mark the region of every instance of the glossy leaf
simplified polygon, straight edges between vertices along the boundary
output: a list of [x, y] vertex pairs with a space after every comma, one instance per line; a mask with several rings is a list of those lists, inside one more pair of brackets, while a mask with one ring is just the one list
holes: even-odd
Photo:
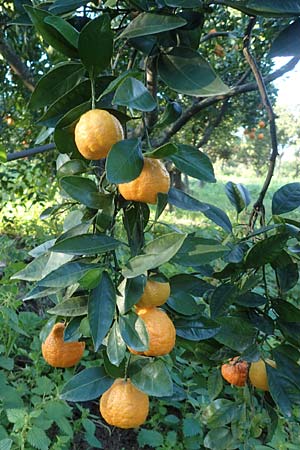
[[92, 78], [96, 76], [102, 71], [109, 66], [113, 51], [113, 33], [110, 26], [110, 17], [104, 13], [88, 23], [80, 32], [78, 45], [80, 58]]
[[300, 206], [300, 183], [294, 182], [295, 183], [290, 183], [283, 186], [274, 193], [272, 200], [272, 214], [278, 215], [289, 212], [294, 210]]
[[58, 315], [69, 317], [74, 317], [81, 316], [87, 314], [88, 308], [87, 309], [88, 303], [88, 298], [85, 296], [78, 296], [76, 297], [72, 297], [58, 304], [54, 307], [47, 311], [49, 314], [53, 314]]
[[61, 252], [66, 254], [77, 255], [92, 255], [104, 253], [114, 250], [120, 245], [120, 241], [113, 238], [104, 234], [80, 234], [82, 235], [70, 237], [66, 239], [61, 240], [54, 245], [51, 249], [51, 251], [56, 252]]
[[95, 350], [97, 351], [110, 328], [115, 314], [116, 296], [114, 285], [107, 272], [103, 272], [100, 282], [96, 288], [91, 293], [88, 304], [88, 318]]
[[219, 258], [223, 256], [228, 249], [217, 241], [216, 240], [203, 238], [196, 236], [193, 234], [189, 234], [185, 240], [183, 244], [172, 261], [183, 266], [189, 267], [190, 266], [195, 267], [206, 264]]
[[143, 249], [144, 253], [129, 260], [126, 267], [122, 270], [124, 278], [132, 278], [142, 274], [151, 269], [158, 267], [167, 262], [176, 254], [182, 245], [186, 237], [186, 234], [174, 233], [168, 233], [157, 238], [147, 244]]
[[227, 93], [229, 89], [216, 74], [210, 65], [197, 51], [184, 47], [175, 47], [168, 53], [161, 53], [158, 59], [158, 71], [161, 78], [167, 86], [177, 92], [188, 95], [207, 97]]
[[250, 15], [259, 15], [267, 17], [284, 17], [295, 16], [300, 15], [300, 4], [299, 0], [290, 0], [286, 1], [278, 0], [218, 0], [217, 3], [229, 6]]
[[112, 326], [108, 335], [107, 344], [107, 355], [111, 363], [119, 367], [125, 356], [126, 350], [126, 345], [121, 335], [119, 325], [117, 321], [115, 321]]
[[178, 102], [172, 101], [173, 102], [168, 102], [166, 106], [162, 115], [156, 125], [156, 128], [162, 128], [166, 127], [170, 125], [174, 122], [181, 116], [182, 112], [182, 108], [180, 104]]
[[60, 183], [62, 188], [70, 197], [79, 202], [90, 208], [97, 209], [101, 209], [111, 202], [111, 194], [105, 194], [98, 192], [97, 186], [92, 180], [78, 176], [69, 176], [61, 178]]
[[173, 310], [178, 313], [186, 316], [190, 316], [196, 314], [200, 312], [203, 312], [203, 305], [198, 305], [196, 301], [193, 296], [187, 293], [183, 293], [185, 294], [179, 294], [177, 295], [171, 294], [167, 302], [168, 306]]
[[227, 182], [225, 186], [225, 191], [231, 203], [235, 208], [237, 212], [238, 213], [239, 213], [245, 209], [250, 203], [250, 195], [246, 187], [239, 183]]
[[212, 295], [210, 299], [210, 315], [213, 320], [221, 316], [225, 316], [227, 312], [230, 305], [234, 302], [236, 294], [236, 287], [233, 285], [222, 284], [216, 288]]
[[106, 166], [107, 178], [110, 183], [126, 183], [135, 179], [139, 176], [143, 168], [144, 162], [141, 147], [141, 143], [139, 139], [125, 139], [114, 144], [109, 153], [106, 162]]
[[145, 324], [143, 320], [139, 316], [133, 312], [130, 312], [126, 315], [120, 316], [119, 319], [120, 332], [122, 337], [126, 344], [134, 350], [139, 351], [143, 351], [149, 349], [149, 339]]
[[88, 0], [57, 0], [53, 2], [49, 8], [49, 12], [53, 14], [59, 15], [64, 14], [69, 12], [73, 12], [73, 11], [81, 6], [88, 4]]
[[242, 306], [250, 307], [254, 308], [258, 306], [261, 306], [265, 304], [267, 300], [267, 298], [259, 294], [252, 292], [246, 292], [246, 293], [237, 297], [236, 296], [235, 303], [236, 303]]
[[126, 28], [121, 34], [118, 38], [133, 38], [141, 36], [145, 36], [158, 33], [182, 27], [186, 24], [186, 21], [178, 16], [148, 13], [141, 13], [133, 20], [130, 23]]
[[79, 34], [77, 30], [68, 22], [63, 19], [63, 18], [56, 16], [48, 15], [50, 16], [45, 17], [44, 22], [58, 32], [68, 43], [68, 44], [74, 48], [74, 53], [78, 54], [77, 53], [78, 43]]
[[215, 183], [216, 181], [214, 174], [213, 166], [208, 156], [195, 147], [190, 145], [181, 144], [177, 144], [177, 153], [169, 157], [169, 158], [181, 172], [185, 173], [190, 176], [197, 179], [208, 182]]
[[153, 97], [143, 83], [135, 78], [131, 77], [127, 77], [118, 87], [115, 93], [112, 103], [114, 105], [126, 106], [130, 108], [145, 112], [149, 112], [153, 110], [157, 107], [157, 104]]
[[29, 281], [38, 281], [40, 280], [72, 259], [73, 258], [62, 253], [56, 254], [49, 252], [47, 252], [37, 257], [24, 268], [20, 271], [11, 276], [12, 279], [19, 279]]
[[119, 311], [123, 314], [127, 313], [138, 301], [142, 295], [146, 284], [147, 277], [143, 274], [134, 278], [130, 278], [122, 282], [122, 287], [124, 291], [122, 296], [118, 298], [118, 307]]
[[275, 260], [281, 253], [286, 243], [287, 239], [287, 235], [283, 234], [276, 234], [256, 243], [249, 251], [246, 256], [246, 266], [255, 268], [260, 267]]
[[272, 44], [270, 51], [270, 57], [300, 56], [300, 20], [298, 19], [287, 27], [277, 36]]
[[63, 265], [57, 269], [48, 274], [46, 277], [39, 281], [38, 285], [44, 287], [58, 287], [63, 288], [75, 283], [79, 281], [89, 270], [102, 267], [101, 265], [93, 264], [87, 264], [80, 262], [70, 262]]
[[77, 175], [84, 173], [88, 170], [88, 167], [84, 160], [77, 159], [72, 159], [63, 164], [58, 170], [57, 173], [58, 177]]
[[159, 159], [166, 158], [173, 154], [177, 153], [177, 146], [171, 143], [167, 143], [151, 151], [145, 152], [144, 155], [146, 157], [154, 158]]
[[157, 360], [153, 359], [151, 362], [151, 360], [145, 364], [139, 364], [139, 360], [130, 364], [128, 372], [131, 382], [139, 389], [149, 395], [157, 397], [167, 396], [171, 396], [173, 393], [173, 384], [172, 379], [168, 370], [165, 364], [162, 360]]
[[99, 398], [113, 383], [114, 379], [108, 377], [105, 371], [102, 367], [91, 367], [83, 370], [71, 378], [64, 386], [59, 397], [64, 400], [74, 402], [83, 401], [87, 401]]
[[209, 339], [217, 335], [220, 328], [218, 324], [205, 317], [201, 317], [196, 320], [192, 320], [178, 319], [174, 321], [177, 336], [179, 336], [185, 339], [193, 341], [199, 341]]
[[30, 99], [30, 106], [37, 109], [52, 104], [60, 97], [73, 88], [77, 84], [84, 74], [84, 68], [80, 63], [74, 62], [65, 62], [54, 67], [45, 75], [40, 78]]
[[229, 317], [219, 318], [218, 317], [217, 321], [220, 327], [218, 334], [214, 337], [217, 341], [236, 351], [241, 352], [243, 351], [253, 343], [256, 335], [256, 331], [255, 328], [245, 321], [241, 321], [241, 319], [236, 317]]

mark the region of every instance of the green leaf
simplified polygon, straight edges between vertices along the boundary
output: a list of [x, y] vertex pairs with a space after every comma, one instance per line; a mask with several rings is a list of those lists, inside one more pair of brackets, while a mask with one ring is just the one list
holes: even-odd
[[38, 281], [68, 262], [73, 258], [61, 253], [57, 254], [50, 252], [48, 252], [37, 257], [22, 270], [14, 274], [11, 278], [14, 279], [20, 279], [28, 281]]
[[174, 101], [170, 102], [168, 102], [166, 107], [160, 119], [156, 124], [156, 129], [158, 128], [162, 128], [166, 127], [170, 125], [174, 122], [181, 116], [182, 112], [182, 108], [180, 104]]
[[242, 306], [250, 307], [255, 308], [253, 307], [261, 306], [265, 304], [267, 300], [267, 298], [259, 294], [252, 292], [247, 292], [235, 298], [235, 303], [236, 303]]
[[112, 195], [98, 192], [96, 184], [90, 179], [78, 176], [69, 176], [61, 178], [60, 183], [61, 187], [70, 197], [79, 202], [90, 208], [95, 209], [104, 209], [107, 205], [111, 203]]
[[203, 238], [196, 236], [192, 233], [187, 236], [183, 244], [172, 261], [177, 264], [188, 267], [193, 266], [197, 267], [201, 265], [207, 264], [223, 256], [226, 251], [229, 249], [218, 242], [217, 240]]
[[238, 213], [239, 213], [247, 207], [250, 203], [250, 195], [246, 187], [239, 183], [227, 182], [225, 186], [225, 191], [231, 203], [235, 208], [237, 212]]
[[126, 267], [122, 271], [124, 278], [132, 278], [142, 274], [148, 270], [153, 268], [158, 267], [167, 262], [176, 254], [182, 245], [186, 237], [186, 234], [172, 233], [168, 233], [157, 238], [147, 244], [143, 249], [144, 253], [129, 260]]
[[[70, 24], [62, 19], [51, 14], [44, 10], [38, 8], [34, 8], [26, 4], [24, 7], [31, 20], [33, 24], [37, 30], [48, 43], [60, 52], [69, 57], [78, 57], [78, 51], [76, 47], [70, 42], [77, 32]], [[64, 25], [59, 27], [59, 30], [51, 25], [46, 23], [45, 19], [50, 17], [56, 19], [64, 21]]]
[[119, 85], [128, 77], [135, 77], [140, 75], [140, 72], [136, 70], [126, 70], [123, 72], [117, 77], [112, 80], [106, 88], [101, 94], [98, 100], [99, 100], [106, 95], [116, 90]]
[[295, 16], [300, 15], [300, 4], [299, 0], [290, 0], [286, 1], [278, 0], [218, 0], [215, 3], [226, 5], [239, 10], [247, 14], [254, 15], [259, 15], [267, 17], [284, 17]]
[[102, 367], [91, 367], [83, 370], [79, 373], [72, 377], [64, 386], [61, 392], [60, 398], [65, 400], [73, 402], [84, 401], [88, 401], [96, 399], [106, 391], [112, 385], [114, 381], [112, 378], [108, 377], [105, 371]]
[[298, 19], [283, 30], [275, 39], [272, 44], [270, 51], [270, 55], [273, 59], [273, 57], [300, 56], [300, 20]]
[[167, 302], [168, 306], [178, 313], [183, 315], [190, 316], [198, 313], [203, 311], [203, 305], [198, 305], [193, 296], [187, 293], [177, 295], [177, 296], [171, 293], [171, 294]]
[[237, 291], [236, 286], [223, 284], [216, 288], [212, 295], [210, 299], [210, 313], [213, 320], [220, 316], [224, 316], [228, 310], [230, 305], [234, 302], [236, 295]]
[[[266, 368], [268, 381], [270, 392], [274, 401], [275, 401], [279, 408], [286, 417], [292, 417], [292, 403], [287, 391], [288, 391], [289, 387], [292, 383], [289, 379], [287, 374], [282, 373], [279, 369], [275, 369], [268, 364], [266, 364]], [[299, 389], [297, 385], [298, 391], [299, 394]]]
[[0, 146], [0, 162], [4, 162], [3, 163], [7, 161], [7, 156], [6, 151], [3, 145], [1, 143]]
[[50, 16], [52, 15], [45, 17], [44, 22], [45, 23], [49, 25], [61, 35], [62, 35], [64, 39], [68, 42], [68, 44], [74, 48], [74, 55], [76, 52], [76, 56], [77, 54], [79, 34], [78, 32], [71, 24], [60, 17], [56, 16]]
[[107, 344], [107, 355], [111, 363], [119, 367], [121, 363], [124, 359], [126, 351], [126, 345], [121, 335], [120, 329], [119, 325], [117, 321], [115, 321], [112, 326], [108, 335]]
[[190, 176], [200, 180], [212, 183], [215, 183], [216, 181], [214, 174], [213, 166], [208, 156], [197, 148], [193, 146], [189, 145], [181, 144], [177, 144], [177, 153], [167, 159], [170, 159], [181, 172], [185, 173]]
[[242, 352], [253, 343], [256, 336], [256, 329], [246, 321], [241, 319], [237, 317], [233, 317], [227, 316], [228, 317], [218, 318], [217, 321], [220, 327], [219, 331], [215, 337], [216, 340], [230, 348], [239, 352]]
[[33, 425], [29, 430], [26, 436], [26, 439], [29, 444], [33, 447], [39, 450], [48, 450], [51, 443], [50, 439], [49, 439], [44, 430]]
[[71, 317], [75, 317], [79, 316], [86, 315], [88, 310], [88, 300], [87, 296], [78, 296], [76, 297], [72, 297], [58, 304], [54, 307], [47, 311], [50, 314], [58, 315], [62, 316]]
[[146, 157], [154, 158], [158, 159], [167, 158], [167, 157], [176, 153], [177, 153], [177, 146], [171, 143], [167, 143], [151, 151], [145, 152], [144, 155]]
[[204, 97], [218, 95], [227, 93], [229, 89], [216, 74], [208, 62], [196, 51], [190, 48], [182, 47], [175, 47], [168, 53], [160, 53], [158, 60], [158, 71], [161, 78], [167, 86], [175, 91], [183, 94]]
[[126, 370], [126, 366], [127, 362], [124, 358], [121, 363], [119, 366], [118, 366], [111, 363], [105, 351], [103, 351], [102, 354], [104, 365], [106, 371], [109, 376], [115, 379], [118, 378], [124, 378]]
[[278, 215], [283, 214], [294, 210], [300, 206], [300, 183], [294, 182], [296, 183], [290, 183], [283, 186], [274, 193], [272, 200], [272, 215]]
[[228, 428], [218, 428], [210, 430], [206, 435], [204, 439], [204, 444], [205, 448], [213, 450], [227, 450], [231, 448], [235, 448], [236, 447], [232, 447], [233, 442], [233, 438], [231, 432]]
[[192, 319], [193, 320], [179, 319], [175, 320], [174, 323], [176, 330], [176, 334], [181, 337], [188, 340], [195, 341], [199, 341], [209, 339], [215, 336], [220, 331], [220, 326], [215, 322], [205, 317], [201, 317], [196, 320]]
[[57, 176], [61, 178], [61, 177], [66, 176], [79, 175], [79, 174], [87, 172], [88, 168], [88, 167], [85, 161], [78, 159], [72, 159], [63, 164], [57, 171]]
[[198, 436], [202, 431], [201, 425], [199, 421], [200, 420], [198, 420], [194, 418], [188, 417], [183, 419], [183, 435], [186, 437]]
[[180, 17], [172, 15], [167, 16], [167, 15], [148, 13], [145, 12], [140, 14], [133, 20], [130, 23], [126, 28], [121, 34], [118, 38], [127, 38], [127, 39], [159, 33], [170, 30], [182, 27], [182, 26], [186, 25], [187, 21]]
[[13, 443], [13, 440], [12, 440], [8, 438], [4, 438], [6, 439], [1, 439], [0, 442], [0, 450], [10, 450]]
[[7, 370], [12, 371], [14, 366], [14, 360], [15, 359], [4, 356], [0, 356], [0, 368], [6, 369]]
[[123, 339], [127, 345], [136, 351], [146, 351], [149, 347], [149, 339], [146, 327], [144, 322], [135, 312], [130, 312], [126, 315], [119, 317], [120, 332]]
[[157, 106], [157, 104], [153, 97], [143, 83], [132, 77], [128, 77], [118, 86], [111, 104], [116, 105], [126, 106], [130, 108], [145, 112], [153, 111]]
[[223, 380], [219, 368], [215, 368], [209, 376], [207, 380], [207, 388], [210, 399], [210, 400], [214, 400], [217, 396], [218, 397], [221, 392], [223, 388]]
[[33, 108], [38, 109], [51, 104], [75, 86], [83, 76], [85, 70], [80, 63], [72, 62], [65, 62], [53, 67], [47, 74], [40, 78], [30, 99], [29, 105]]
[[276, 234], [258, 242], [249, 250], [246, 256], [245, 262], [247, 267], [251, 267], [256, 268], [260, 267], [275, 260], [281, 253], [283, 249], [286, 244], [287, 238], [287, 234]]
[[46, 277], [39, 281], [38, 285], [43, 287], [58, 288], [64, 288], [78, 282], [89, 270], [97, 268], [102, 268], [102, 265], [92, 264], [87, 264], [80, 262], [70, 262], [63, 265], [46, 276]]
[[52, 247], [51, 246], [51, 251], [56, 252], [60, 252], [65, 254], [76, 255], [89, 255], [102, 254], [116, 249], [121, 243], [117, 240], [111, 237], [104, 234], [82, 234], [82, 235], [70, 237], [66, 239], [63, 239], [58, 242]]
[[92, 79], [109, 66], [113, 51], [113, 33], [110, 26], [110, 16], [104, 13], [88, 23], [81, 31], [79, 37], [79, 55], [82, 62], [87, 69]]
[[115, 311], [116, 301], [116, 292], [112, 281], [107, 272], [103, 272], [100, 282], [96, 288], [92, 292], [89, 299], [88, 308], [88, 317], [93, 341], [96, 352], [97, 351], [109, 330], [113, 320]]
[[143, 168], [144, 163], [141, 148], [141, 143], [139, 139], [125, 139], [113, 145], [107, 157], [106, 164], [107, 179], [111, 183], [126, 183], [135, 179], [139, 176]]
[[51, 14], [59, 15], [75, 11], [75, 9], [79, 8], [79, 7], [87, 4], [89, 0], [57, 0], [53, 2], [49, 8], [49, 12], [53, 13]]
[[128, 371], [131, 381], [137, 388], [149, 395], [158, 397], [169, 396], [173, 395], [173, 383], [169, 372], [165, 364], [162, 360], [153, 360], [145, 364], [141, 364], [138, 359], [135, 364], [135, 362], [129, 365]]
[[138, 445], [142, 448], [149, 446], [153, 448], [157, 448], [163, 445], [164, 441], [164, 437], [163, 437], [162, 433], [158, 432], [159, 431], [144, 429], [140, 429], [137, 437]]
[[138, 301], [143, 294], [147, 279], [145, 275], [143, 274], [136, 277], [125, 280], [123, 282], [125, 285], [124, 294], [120, 297], [118, 297], [118, 308], [121, 314], [127, 313]]

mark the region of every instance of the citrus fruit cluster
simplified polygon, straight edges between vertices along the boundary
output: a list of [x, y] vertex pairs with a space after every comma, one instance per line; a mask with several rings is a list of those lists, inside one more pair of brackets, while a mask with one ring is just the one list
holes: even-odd
[[271, 367], [276, 368], [276, 364], [273, 360], [267, 359], [265, 361], [261, 359], [255, 362], [253, 362], [249, 365], [246, 361], [239, 360], [239, 357], [236, 357], [229, 360], [229, 362], [221, 366], [221, 373], [224, 379], [231, 384], [237, 386], [245, 386], [247, 382], [248, 378], [251, 384], [255, 387], [262, 390], [267, 391], [269, 390], [269, 387], [267, 375], [266, 364], [270, 365]]
[[[250, 139], [252, 139], [252, 140], [256, 138], [260, 140], [264, 139], [264, 133], [261, 132], [261, 131], [256, 134], [257, 128], [251, 128], [253, 129], [246, 128], [244, 131], [244, 135]], [[264, 121], [262, 120], [261, 119], [258, 123], [258, 131], [264, 128], [265, 128], [266, 125]]]

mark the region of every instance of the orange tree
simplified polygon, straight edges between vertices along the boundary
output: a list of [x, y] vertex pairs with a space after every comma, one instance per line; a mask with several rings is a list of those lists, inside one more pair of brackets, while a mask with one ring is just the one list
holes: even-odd
[[[285, 69], [292, 68], [298, 60], [299, 48], [297, 41], [299, 22], [293, 18], [300, 14], [300, 1], [237, 1], [163, 0], [109, 1], [105, 3], [70, 2], [61, 0], [35, 7], [25, 6], [26, 11], [42, 40], [62, 54], [63, 58], [39, 80], [30, 100], [30, 106], [41, 111], [40, 123], [54, 129], [53, 140], [59, 152], [57, 173], [63, 201], [47, 210], [48, 215], [69, 209], [63, 234], [32, 251], [33, 261], [13, 277], [37, 282], [25, 300], [49, 297], [56, 305], [48, 311], [52, 316], [42, 334], [45, 339], [57, 321], [65, 320], [64, 339], [73, 341], [83, 337], [101, 358], [101, 365], [84, 368], [68, 381], [61, 391], [61, 398], [71, 401], [85, 401], [98, 398], [113, 385], [115, 378], [129, 378], [133, 386], [148, 395], [174, 401], [186, 400], [201, 415], [199, 390], [203, 389], [203, 377], [207, 378], [206, 407], [202, 419], [207, 428], [203, 437], [193, 430], [186, 436], [201, 438], [204, 446], [210, 448], [236, 448], [243, 442], [266, 442], [271, 439], [278, 415], [290, 417], [300, 400], [299, 334], [300, 312], [292, 291], [298, 280], [300, 222], [285, 215], [299, 206], [300, 183], [283, 185], [273, 196], [271, 215], [266, 223], [264, 199], [273, 174], [277, 152], [275, 116], [264, 86], [278, 76], [279, 72], [263, 77], [250, 51], [253, 34], [264, 40], [262, 25], [281, 24], [283, 29], [272, 45], [270, 54], [295, 56]], [[192, 177], [211, 183], [215, 182], [213, 167], [208, 157], [189, 142], [170, 141], [193, 116], [219, 102], [258, 88], [268, 115], [272, 145], [272, 153], [266, 181], [251, 213], [248, 225], [232, 224], [224, 211], [172, 187], [162, 161]], [[207, 29], [206, 23], [223, 8], [243, 22], [246, 28], [243, 36], [236, 36], [256, 81], [245, 82], [244, 76], [231, 88], [229, 68], [224, 83], [201, 53], [201, 46], [218, 34]], [[229, 386], [223, 387], [219, 366], [230, 358], [249, 362], [252, 379], [268, 376], [261, 384], [271, 390], [266, 395], [245, 386], [234, 403]], [[184, 234], [175, 226], [159, 221], [168, 203], [175, 207], [205, 215], [216, 227], [210, 238], [200, 229]], [[149, 281], [170, 285], [170, 296], [162, 299], [164, 312], [151, 304], [141, 309], [138, 305]], [[238, 215], [251, 203], [245, 186], [227, 183], [226, 192]], [[264, 408], [263, 425], [255, 428], [249, 419], [260, 400]], [[236, 424], [242, 415], [246, 426], [241, 436]], [[189, 385], [185, 383], [186, 366], [191, 366]], [[261, 361], [271, 357], [276, 364], [265, 364]], [[173, 351], [175, 326], [178, 343]]]

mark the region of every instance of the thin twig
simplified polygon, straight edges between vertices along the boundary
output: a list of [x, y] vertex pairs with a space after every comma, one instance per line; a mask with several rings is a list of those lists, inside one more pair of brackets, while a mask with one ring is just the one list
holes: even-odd
[[278, 147], [276, 125], [276, 116], [269, 98], [264, 80], [256, 61], [250, 51], [251, 39], [251, 34], [256, 22], [256, 16], [250, 17], [243, 41], [243, 51], [245, 58], [249, 65], [252, 71], [256, 81], [262, 102], [267, 112], [269, 120], [272, 149], [270, 157], [270, 162], [266, 178], [258, 198], [253, 207], [249, 222], [250, 230], [253, 230], [256, 220], [260, 213], [262, 216], [262, 220], [264, 220], [264, 209], [263, 205], [264, 199], [272, 179], [278, 154]]

